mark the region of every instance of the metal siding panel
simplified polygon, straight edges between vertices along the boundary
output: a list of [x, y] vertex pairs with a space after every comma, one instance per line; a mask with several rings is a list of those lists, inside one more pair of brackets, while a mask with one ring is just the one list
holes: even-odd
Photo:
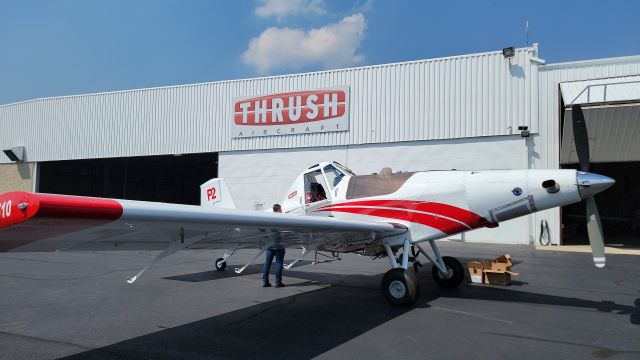
[[[590, 158], [592, 162], [613, 162], [640, 161], [640, 143], [636, 137], [640, 132], [640, 106], [625, 105], [627, 106], [618, 106], [587, 108], [584, 111], [590, 142]], [[563, 135], [562, 144], [567, 144], [561, 148], [561, 163], [577, 163], [577, 157], [572, 134], [566, 131]], [[571, 110], [566, 110], [565, 118], [571, 118]], [[565, 121], [565, 129], [567, 124]]]
[[[512, 76], [500, 52], [495, 52], [350, 69], [242, 80], [53, 98], [0, 106], [0, 143], [13, 146], [16, 141], [27, 147], [28, 159], [32, 161], [120, 156], [134, 156], [193, 152], [327, 146], [501, 135], [508, 134], [507, 126], [517, 126], [518, 122], [531, 120], [530, 91], [532, 86], [531, 65], [532, 48], [517, 49], [517, 55], [511, 62], [524, 70], [524, 78]], [[337, 85], [350, 85], [350, 131], [242, 139], [232, 139], [228, 124], [232, 117], [233, 99], [243, 96], [325, 87]]]

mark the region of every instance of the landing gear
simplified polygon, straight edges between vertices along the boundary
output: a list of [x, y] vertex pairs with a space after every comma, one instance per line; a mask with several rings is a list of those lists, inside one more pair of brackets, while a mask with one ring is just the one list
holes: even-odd
[[226, 268], [227, 264], [227, 260], [239, 250], [239, 248], [235, 248], [237, 249], [227, 250], [225, 251], [222, 258], [217, 258], [214, 262], [214, 266], [217, 272], [218, 271], [224, 271]]
[[214, 264], [217, 271], [224, 271], [226, 268], [226, 260], [223, 258], [219, 258], [215, 260]]
[[401, 268], [394, 268], [385, 273], [381, 285], [381, 289], [385, 298], [391, 305], [408, 307], [414, 304], [418, 298], [419, 292], [418, 281], [414, 272]]
[[392, 268], [384, 276], [381, 283], [381, 290], [385, 298], [391, 305], [398, 306], [410, 306], [414, 304], [418, 298], [419, 292], [418, 282], [415, 273], [408, 270], [410, 242], [408, 238], [404, 238], [400, 263], [399, 265], [389, 243], [385, 242], [384, 246]]
[[449, 288], [454, 288], [461, 284], [465, 277], [465, 271], [461, 263], [455, 258], [447, 256], [441, 256], [434, 240], [429, 240], [434, 256], [433, 256], [428, 253], [418, 244], [415, 245], [420, 253], [429, 259], [433, 264], [432, 271], [432, 275], [435, 281], [441, 286]]
[[[215, 269], [218, 271], [224, 271], [226, 267], [228, 259], [237, 252], [241, 248], [235, 248], [237, 249], [229, 250], [225, 251], [223, 258], [218, 258], [214, 263]], [[240, 268], [234, 268], [235, 273], [240, 274], [249, 266], [260, 256], [267, 250], [268, 246], [264, 246], [260, 250], [250, 261]]]
[[432, 268], [432, 275], [435, 281], [441, 286], [448, 288], [454, 288], [458, 286], [464, 280], [465, 276], [464, 269], [462, 265], [457, 259], [445, 255], [442, 259], [447, 269], [447, 273], [442, 273], [435, 264]]
[[416, 260], [416, 262], [415, 260], [413, 264], [414, 272], [417, 273], [418, 273], [420, 267], [421, 268], [423, 266], [420, 262]]
[[[462, 265], [457, 259], [448, 256], [442, 257], [438, 249], [434, 240], [429, 240], [434, 255], [429, 254], [417, 243], [411, 244], [409, 238], [405, 237], [400, 248], [401, 254], [397, 259], [391, 246], [392, 239], [387, 239], [383, 244], [392, 269], [385, 273], [381, 283], [381, 290], [386, 300], [391, 304], [397, 306], [410, 306], [415, 303], [419, 295], [419, 291], [418, 282], [415, 274], [422, 265], [417, 259], [421, 253], [433, 263], [432, 274], [436, 282], [443, 287], [452, 288], [456, 287], [461, 284], [465, 277], [465, 271]], [[395, 247], [399, 245], [399, 239], [395, 238], [393, 242]], [[413, 262], [413, 271], [409, 271], [409, 261]], [[411, 250], [411, 256], [409, 256]]]

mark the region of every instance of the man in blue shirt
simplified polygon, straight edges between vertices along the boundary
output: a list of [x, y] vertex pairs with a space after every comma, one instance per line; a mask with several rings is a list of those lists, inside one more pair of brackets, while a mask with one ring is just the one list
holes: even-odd
[[[269, 276], [270, 269], [274, 256], [276, 260], [276, 268], [275, 272], [276, 282], [275, 288], [285, 287], [285, 285], [282, 281], [283, 261], [284, 263], [285, 249], [281, 243], [281, 237], [278, 231], [274, 231], [273, 238], [274, 242], [266, 251], [266, 257], [263, 269], [263, 287], [270, 287]], [[273, 204], [273, 213], [282, 213], [282, 207], [278, 204]]]

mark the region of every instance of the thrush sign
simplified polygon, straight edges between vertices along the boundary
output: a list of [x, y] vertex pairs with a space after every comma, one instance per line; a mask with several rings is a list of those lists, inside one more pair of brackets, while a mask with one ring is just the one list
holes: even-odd
[[347, 131], [349, 124], [349, 87], [336, 87], [322, 89], [272, 94], [242, 98], [234, 100], [234, 115], [232, 127], [233, 138], [242, 138], [262, 136], [292, 135], [299, 134], [324, 132]]

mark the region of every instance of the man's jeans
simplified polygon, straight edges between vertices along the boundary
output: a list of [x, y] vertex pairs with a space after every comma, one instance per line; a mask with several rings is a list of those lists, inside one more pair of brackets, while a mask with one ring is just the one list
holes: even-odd
[[263, 269], [263, 283], [269, 283], [269, 274], [272, 261], [275, 256], [276, 259], [276, 266], [275, 271], [276, 283], [282, 282], [283, 260], [284, 262], [285, 248], [273, 249], [270, 248], [266, 250], [266, 257]]

